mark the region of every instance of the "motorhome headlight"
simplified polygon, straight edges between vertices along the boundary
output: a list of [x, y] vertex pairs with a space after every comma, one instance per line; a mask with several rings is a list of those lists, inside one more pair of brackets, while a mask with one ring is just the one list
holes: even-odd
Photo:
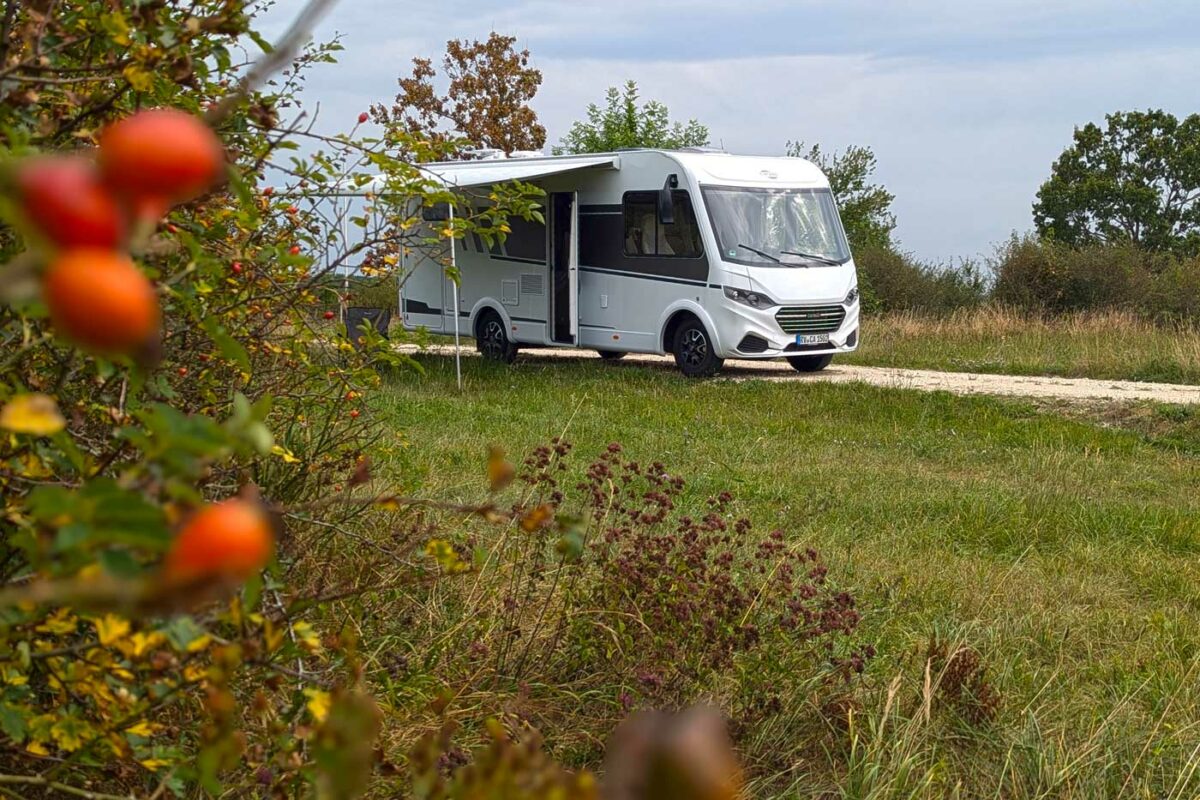
[[859, 300], [859, 287], [856, 285], [850, 289], [850, 290], [846, 296], [844, 302], [845, 305], [850, 306]]
[[747, 290], [737, 289], [726, 286], [723, 290], [726, 297], [738, 303], [757, 309], [763, 309], [775, 306], [777, 303], [766, 295], [761, 293]]

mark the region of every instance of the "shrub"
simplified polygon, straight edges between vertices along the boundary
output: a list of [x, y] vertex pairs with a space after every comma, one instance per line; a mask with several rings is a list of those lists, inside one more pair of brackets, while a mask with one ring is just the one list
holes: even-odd
[[957, 266], [924, 264], [909, 255], [889, 247], [865, 249], [855, 253], [855, 262], [863, 285], [864, 305], [868, 311], [912, 311], [940, 315], [959, 309], [978, 306], [987, 299], [988, 282], [982, 270], [973, 262], [965, 261]]
[[996, 303], [1027, 311], [1057, 313], [1090, 310], [1125, 310], [1152, 319], [1181, 321], [1197, 319], [1200, 309], [1197, 288], [1200, 284], [1200, 258], [1149, 252], [1130, 244], [1096, 245], [1073, 248], [1054, 242], [1016, 236], [999, 248], [992, 265], [996, 277], [992, 298]]
[[[440, 686], [458, 700], [441, 710], [480, 738], [483, 717], [495, 714], [513, 729], [534, 723], [555, 753], [574, 765], [597, 765], [602, 738], [629, 712], [640, 709], [681, 709], [699, 701], [713, 703], [732, 719], [746, 756], [760, 765], [776, 764], [829, 735], [823, 721], [807, 709], [836, 706], [845, 699], [874, 650], [857, 639], [859, 615], [853, 595], [836, 587], [819, 555], [778, 530], [759, 535], [727, 492], [707, 500], [698, 514], [685, 512], [685, 481], [661, 464], [642, 465], [627, 458], [615, 443], [588, 465], [581, 479], [571, 478], [569, 443], [557, 441], [534, 450], [516, 477], [518, 497], [483, 512], [513, 520], [509, 531], [472, 530], [448, 543], [451, 560], [479, 565], [472, 581], [439, 587], [418, 602], [426, 622], [412, 621], [410, 653], [418, 655], [422, 639], [442, 642], [428, 672], [407, 659], [400, 675], [383, 668], [376, 676], [386, 686]], [[759, 741], [754, 734], [764, 722], [786, 730], [786, 743]], [[437, 516], [426, 516], [421, 524], [440, 527]]]

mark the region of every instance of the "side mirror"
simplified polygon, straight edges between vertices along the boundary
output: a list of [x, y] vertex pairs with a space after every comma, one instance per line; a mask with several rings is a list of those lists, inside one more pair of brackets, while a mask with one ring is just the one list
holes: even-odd
[[671, 173], [667, 178], [662, 189], [659, 191], [657, 202], [657, 212], [659, 224], [667, 225], [674, 224], [673, 203], [673, 194], [672, 190], [678, 187], [678, 178], [677, 174]]

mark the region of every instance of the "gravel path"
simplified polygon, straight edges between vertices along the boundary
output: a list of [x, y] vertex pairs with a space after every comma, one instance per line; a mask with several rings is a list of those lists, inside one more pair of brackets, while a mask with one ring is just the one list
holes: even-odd
[[[842, 365], [837, 362], [819, 373], [799, 374], [782, 361], [729, 360], [717, 378], [726, 380], [821, 381], [836, 383], [863, 383], [878, 386], [949, 392], [962, 395], [979, 394], [1067, 400], [1152, 401], [1177, 404], [1200, 404], [1200, 386], [1140, 382], [1040, 376], [1020, 376]], [[544, 360], [558, 358], [599, 359], [594, 352], [569, 349], [521, 349], [517, 367], [523, 360]], [[675, 370], [673, 359], [668, 356], [632, 354], [613, 366], [636, 363]], [[452, 355], [453, 347], [438, 346], [427, 349], [431, 352]], [[473, 346], [463, 346], [463, 357], [477, 357]], [[405, 346], [404, 350], [411, 352], [417, 348]]]

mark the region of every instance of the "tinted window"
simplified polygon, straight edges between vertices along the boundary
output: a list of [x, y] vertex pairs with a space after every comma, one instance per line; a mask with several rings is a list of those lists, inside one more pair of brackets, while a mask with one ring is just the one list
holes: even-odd
[[624, 198], [624, 254], [628, 256], [642, 256], [695, 258], [703, 255], [703, 250], [699, 230], [687, 191], [673, 191], [674, 224], [659, 225], [657, 210], [657, 192], [628, 192]]

